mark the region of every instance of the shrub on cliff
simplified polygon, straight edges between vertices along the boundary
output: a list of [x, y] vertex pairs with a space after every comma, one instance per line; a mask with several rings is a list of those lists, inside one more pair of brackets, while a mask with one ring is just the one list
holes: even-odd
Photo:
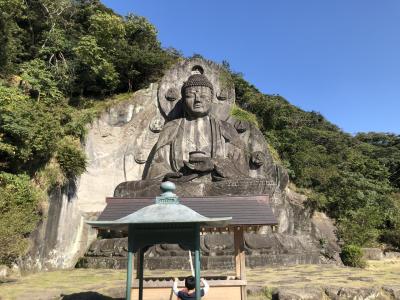
[[232, 108], [232, 109], [230, 114], [233, 116], [238, 120], [245, 121], [250, 123], [254, 125], [258, 128], [259, 126], [258, 121], [256, 115], [253, 114], [235, 105]]
[[85, 154], [81, 148], [80, 141], [70, 136], [66, 136], [58, 143], [57, 147], [56, 158], [63, 172], [67, 178], [75, 178], [80, 175], [85, 171], [86, 167], [86, 158]]

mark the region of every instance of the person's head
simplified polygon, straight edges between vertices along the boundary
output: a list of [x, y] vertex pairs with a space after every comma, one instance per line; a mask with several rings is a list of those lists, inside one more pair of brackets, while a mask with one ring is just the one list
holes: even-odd
[[185, 114], [190, 117], [195, 118], [202, 117], [208, 115], [211, 109], [212, 100], [213, 94], [213, 87], [210, 81], [202, 74], [195, 74], [190, 76], [184, 84], [182, 88], [182, 94], [184, 101]]
[[195, 289], [196, 284], [195, 281], [195, 277], [193, 276], [189, 276], [185, 278], [185, 287], [189, 290], [191, 290]]

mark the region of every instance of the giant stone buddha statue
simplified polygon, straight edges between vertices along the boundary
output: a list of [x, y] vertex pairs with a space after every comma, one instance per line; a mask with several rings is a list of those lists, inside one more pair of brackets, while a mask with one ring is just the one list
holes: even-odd
[[213, 116], [211, 112], [211, 103], [214, 91], [211, 83], [204, 74], [192, 74], [182, 86], [182, 96], [184, 108], [184, 113], [183, 117], [168, 122], [160, 134], [156, 148], [156, 152], [146, 177], [148, 179], [159, 178], [165, 180], [184, 182], [193, 180], [210, 181], [218, 181], [230, 178], [238, 178], [248, 176], [248, 166], [244, 149], [244, 145], [234, 127], [229, 123]]
[[[158, 89], [158, 109], [162, 112], [165, 123], [159, 131], [158, 140], [145, 160], [145, 164], [142, 180], [123, 182], [117, 186], [114, 192], [115, 197], [131, 197], [154, 196], [158, 194], [160, 182], [165, 180], [174, 181], [177, 187], [177, 193], [187, 196], [196, 196], [238, 194], [262, 194], [269, 193], [278, 186], [282, 188], [287, 184], [287, 175], [281, 168], [274, 164], [263, 135], [255, 126], [245, 121], [236, 120], [230, 114], [234, 100], [234, 88], [233, 84], [224, 87], [221, 81], [221, 69], [203, 60], [188, 60], [165, 75]], [[202, 63], [202, 66], [195, 63]]]

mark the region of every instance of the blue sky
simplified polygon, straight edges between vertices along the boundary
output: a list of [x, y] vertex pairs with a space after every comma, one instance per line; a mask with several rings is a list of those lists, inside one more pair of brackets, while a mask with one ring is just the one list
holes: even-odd
[[400, 133], [400, 0], [241, 0], [204, 0], [200, 1], [182, 0], [102, 0], [104, 4], [123, 16], [130, 12], [146, 17], [157, 27], [163, 47], [173, 47], [183, 52], [186, 57], [197, 53], [217, 62], [227, 60], [234, 71], [242, 72], [245, 78], [263, 92], [270, 94], [280, 94], [292, 103], [308, 111], [312, 110], [320, 112], [329, 120], [348, 132], [375, 131]]

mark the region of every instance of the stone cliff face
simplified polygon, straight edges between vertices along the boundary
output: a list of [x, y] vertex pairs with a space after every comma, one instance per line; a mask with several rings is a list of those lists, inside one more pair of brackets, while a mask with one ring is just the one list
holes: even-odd
[[145, 165], [136, 161], [141, 162], [140, 158], [149, 153], [158, 137], [148, 129], [149, 123], [157, 114], [157, 104], [156, 99], [157, 85], [151, 85], [148, 89], [137, 92], [129, 99], [108, 109], [95, 121], [90, 125], [84, 146], [88, 161], [87, 171], [75, 182], [71, 182], [63, 188], [58, 188], [52, 191], [49, 196], [49, 207], [47, 215], [32, 236], [32, 249], [21, 265], [23, 269], [32, 270], [42, 270], [74, 267], [77, 261], [85, 252], [89, 246], [96, 238], [97, 232], [85, 224], [84, 220], [95, 219], [105, 206], [105, 197], [112, 196], [115, 188], [122, 181], [140, 179]]
[[[169, 107], [162, 107], [158, 99], [164, 90], [165, 98], [177, 96], [160, 83], [162, 88], [153, 83], [149, 88], [134, 93], [130, 99], [116, 104], [103, 113], [97, 120], [90, 125], [84, 145], [88, 160], [87, 170], [76, 182], [72, 182], [62, 189], [54, 190], [49, 196], [49, 206], [48, 215], [33, 236], [33, 248], [23, 263], [25, 269], [37, 269], [70, 268], [75, 266], [78, 260], [90, 248], [79, 265], [93, 267], [125, 267], [126, 239], [116, 238], [105, 240], [96, 240], [97, 233], [83, 222], [88, 219], [95, 219], [105, 206], [105, 198], [113, 196], [115, 187], [122, 182], [137, 181], [142, 179], [149, 166], [149, 157], [153, 157], [154, 147], [167, 118], [165, 111], [177, 112]], [[246, 250], [250, 255], [247, 262], [252, 266], [274, 264], [318, 263], [337, 259], [337, 248], [333, 225], [327, 217], [319, 213], [313, 215], [303, 206], [305, 198], [291, 191], [287, 186], [287, 181], [281, 178], [282, 170], [277, 167], [266, 168], [269, 164], [265, 164], [265, 169], [250, 169], [250, 177], [257, 179], [267, 173], [272, 186], [266, 191], [270, 194], [271, 206], [279, 222], [278, 228], [274, 232], [269, 228], [264, 228], [259, 232], [246, 234]], [[232, 252], [232, 237], [226, 234], [204, 236], [202, 241], [203, 263], [206, 267], [228, 267], [232, 265], [232, 257], [226, 256]], [[154, 246], [147, 254], [149, 267], [178, 267], [182, 260], [188, 260], [177, 246], [164, 246]], [[242, 122], [232, 122], [239, 134], [252, 153], [264, 153], [266, 160], [271, 160], [262, 134], [255, 127], [248, 127]], [[225, 101], [222, 97], [232, 97], [232, 92], [219, 89], [218, 96]], [[216, 105], [215, 111], [227, 111], [223, 106], [230, 101]], [[181, 258], [174, 259], [177, 265], [171, 265], [170, 256], [182, 254]], [[180, 74], [171, 72], [173, 79]], [[217, 83], [214, 77], [213, 84], [218, 87]]]

